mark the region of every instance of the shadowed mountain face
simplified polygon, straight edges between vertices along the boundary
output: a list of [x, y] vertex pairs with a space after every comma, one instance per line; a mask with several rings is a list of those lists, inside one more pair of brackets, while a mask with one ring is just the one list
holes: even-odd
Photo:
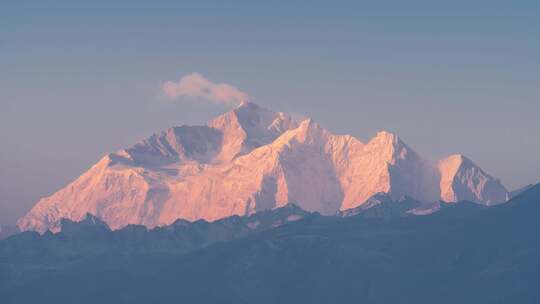
[[276, 208], [293, 201], [305, 210], [328, 215], [360, 206], [375, 194], [382, 192], [397, 200], [404, 196], [426, 203], [442, 200], [449, 202], [468, 200], [491, 206], [506, 201], [508, 194], [503, 185], [462, 155], [453, 155], [434, 164], [424, 159], [396, 135], [386, 132], [380, 132], [365, 144], [351, 135], [336, 135], [323, 128], [311, 119], [296, 123], [287, 113], [269, 111], [249, 101], [201, 126], [179, 126], [157, 133], [128, 148], [106, 156], [72, 183], [50, 196], [40, 200], [31, 211], [17, 222], [21, 230], [33, 230], [43, 233], [48, 230], [59, 232], [62, 217], [80, 222], [87, 213], [97, 216], [115, 230], [135, 223], [150, 228], [171, 224], [178, 219], [196, 220], [201, 219], [212, 221], [234, 215], [248, 215], [258, 211]]
[[[415, 211], [422, 209], [422, 211], [425, 207], [440, 206], [441, 203], [435, 203], [428, 205], [426, 205], [409, 197], [405, 196], [395, 201], [386, 193], [378, 193], [367, 200], [365, 203], [358, 207], [338, 212], [337, 216], [346, 217], [359, 216], [369, 218], [387, 218], [403, 217], [412, 214], [416, 214]], [[433, 212], [437, 211], [441, 208], [433, 209]]]
[[84, 220], [76, 222], [66, 219], [61, 220], [61, 232], [55, 234], [48, 232], [43, 235], [33, 232], [25, 232], [10, 238], [0, 244], [0, 255], [14, 258], [18, 261], [28, 262], [58, 260], [66, 259], [71, 260], [94, 256], [110, 254], [181, 254], [201, 248], [216, 242], [225, 242], [257, 232], [278, 227], [282, 225], [302, 219], [311, 214], [292, 204], [270, 211], [265, 211], [248, 216], [235, 216], [222, 219], [211, 223], [203, 220], [192, 222], [178, 220], [171, 225], [150, 230], [141, 225], [131, 225], [119, 230], [112, 230], [102, 221], [96, 217], [88, 214]]
[[[537, 287], [540, 277], [540, 185], [536, 185], [505, 204], [489, 207], [467, 202], [443, 205], [438, 212], [424, 216], [411, 216], [409, 211], [417, 206], [412, 199], [392, 201], [383, 196], [372, 198], [373, 207], [340, 216], [324, 216], [306, 213], [292, 206], [256, 214], [252, 217], [232, 217], [214, 223], [177, 221], [174, 225], [149, 231], [142, 227], [133, 227], [112, 231], [93, 217], [89, 217], [82, 223], [63, 222], [62, 233], [42, 235], [27, 232], [0, 242], [0, 296], [4, 303], [64, 302], [77, 303], [147, 303], [151, 302], [224, 303], [531, 303], [540, 302], [540, 293]], [[403, 210], [399, 212], [375, 212], [384, 216], [366, 216], [366, 212], [379, 206], [384, 210]]]

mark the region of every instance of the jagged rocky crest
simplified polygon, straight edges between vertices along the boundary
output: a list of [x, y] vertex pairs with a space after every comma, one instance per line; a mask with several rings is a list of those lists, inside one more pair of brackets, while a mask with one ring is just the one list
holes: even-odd
[[507, 201], [508, 193], [504, 186], [465, 157], [452, 156], [434, 164], [426, 161], [394, 134], [380, 131], [370, 142], [364, 143], [350, 135], [335, 135], [323, 128], [311, 119], [297, 122], [288, 113], [276, 113], [247, 101], [237, 108], [222, 115], [203, 126], [180, 126], [155, 134], [127, 149], [107, 155], [72, 183], [50, 196], [40, 200], [31, 211], [18, 221], [20, 230], [58, 231], [60, 220], [66, 218], [79, 221], [89, 213], [104, 221], [112, 230], [134, 224], [150, 227], [168, 225], [179, 219], [212, 221], [234, 215], [244, 215], [275, 208], [294, 202], [304, 210], [330, 214], [360, 206], [377, 193], [387, 193], [391, 199], [398, 200], [405, 196], [426, 203], [442, 200], [450, 202], [468, 200], [488, 205]]

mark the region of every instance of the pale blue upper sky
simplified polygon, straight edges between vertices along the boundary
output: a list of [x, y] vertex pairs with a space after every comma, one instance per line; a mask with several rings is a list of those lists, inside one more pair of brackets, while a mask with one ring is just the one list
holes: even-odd
[[540, 1], [372, 1], [289, 1], [192, 1], [160, 2], [161, 7], [149, 7], [150, 1], [89, 1], [84, 5], [75, 5], [68, 1], [4, 1], [0, 10], [0, 223], [13, 223], [42, 196], [51, 194], [79, 175], [106, 153], [125, 147], [154, 132], [172, 125], [203, 123], [227, 108], [208, 102], [172, 102], [158, 98], [160, 84], [196, 71], [214, 81], [232, 84], [254, 97], [256, 102], [269, 108], [312, 117], [323, 126], [337, 133], [350, 133], [365, 141], [382, 129], [394, 132], [417, 151], [434, 158], [458, 152], [465, 154], [511, 189], [540, 180]]

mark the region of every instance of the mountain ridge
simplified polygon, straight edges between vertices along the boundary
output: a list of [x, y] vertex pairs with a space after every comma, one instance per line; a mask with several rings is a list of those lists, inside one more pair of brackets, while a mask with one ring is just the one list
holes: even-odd
[[[148, 230], [143, 226], [128, 226], [118, 230], [107, 229], [98, 219], [90, 215], [81, 223], [71, 223], [74, 227], [55, 234], [48, 232], [43, 235], [33, 232], [25, 232], [0, 242], [0, 297], [6, 303], [28, 303], [56, 301], [86, 303], [109, 302], [147, 303], [151, 302], [244, 303], [327, 303], [331, 302], [392, 303], [410, 302], [419, 303], [537, 303], [540, 296], [535, 283], [539, 279], [540, 241], [538, 216], [540, 212], [540, 183], [504, 204], [490, 207], [471, 202], [447, 203], [441, 211], [425, 216], [365, 216], [360, 214], [346, 217], [303, 213], [298, 207], [291, 205], [242, 217], [235, 216], [210, 223], [203, 220], [188, 223], [184, 220], [178, 220], [170, 226]], [[391, 203], [388, 194], [378, 194], [372, 198]], [[267, 223], [253, 229], [249, 224], [257, 221]], [[300, 215], [300, 220], [284, 221], [292, 215]], [[374, 204], [367, 211], [375, 209], [382, 204]]]
[[323, 128], [311, 118], [298, 122], [286, 113], [270, 111], [251, 102], [244, 102], [240, 106], [213, 119], [207, 125], [174, 127], [155, 134], [126, 149], [107, 155], [75, 181], [48, 197], [41, 199], [18, 223], [20, 230], [58, 231], [60, 218], [79, 220], [89, 213], [105, 221], [113, 230], [132, 224], [140, 224], [150, 228], [169, 224], [180, 218], [190, 220], [205, 219], [211, 221], [233, 215], [243, 215], [279, 207], [294, 202], [306, 210], [329, 214], [359, 206], [376, 193], [383, 192], [396, 200], [406, 195], [425, 203], [435, 202], [441, 199], [447, 201], [469, 200], [490, 205], [506, 201], [508, 193], [502, 184], [471, 162], [453, 160], [452, 166], [442, 166], [426, 161], [396, 135], [382, 131], [365, 143], [350, 135], [336, 135]]

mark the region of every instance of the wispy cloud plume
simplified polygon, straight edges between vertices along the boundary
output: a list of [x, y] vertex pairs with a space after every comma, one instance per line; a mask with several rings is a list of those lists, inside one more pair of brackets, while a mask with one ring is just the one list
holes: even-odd
[[166, 97], [175, 99], [178, 98], [199, 98], [222, 104], [235, 105], [249, 100], [249, 95], [246, 93], [231, 85], [224, 83], [214, 83], [198, 73], [193, 73], [180, 78], [179, 82], [169, 81], [165, 82], [162, 86], [162, 92]]

